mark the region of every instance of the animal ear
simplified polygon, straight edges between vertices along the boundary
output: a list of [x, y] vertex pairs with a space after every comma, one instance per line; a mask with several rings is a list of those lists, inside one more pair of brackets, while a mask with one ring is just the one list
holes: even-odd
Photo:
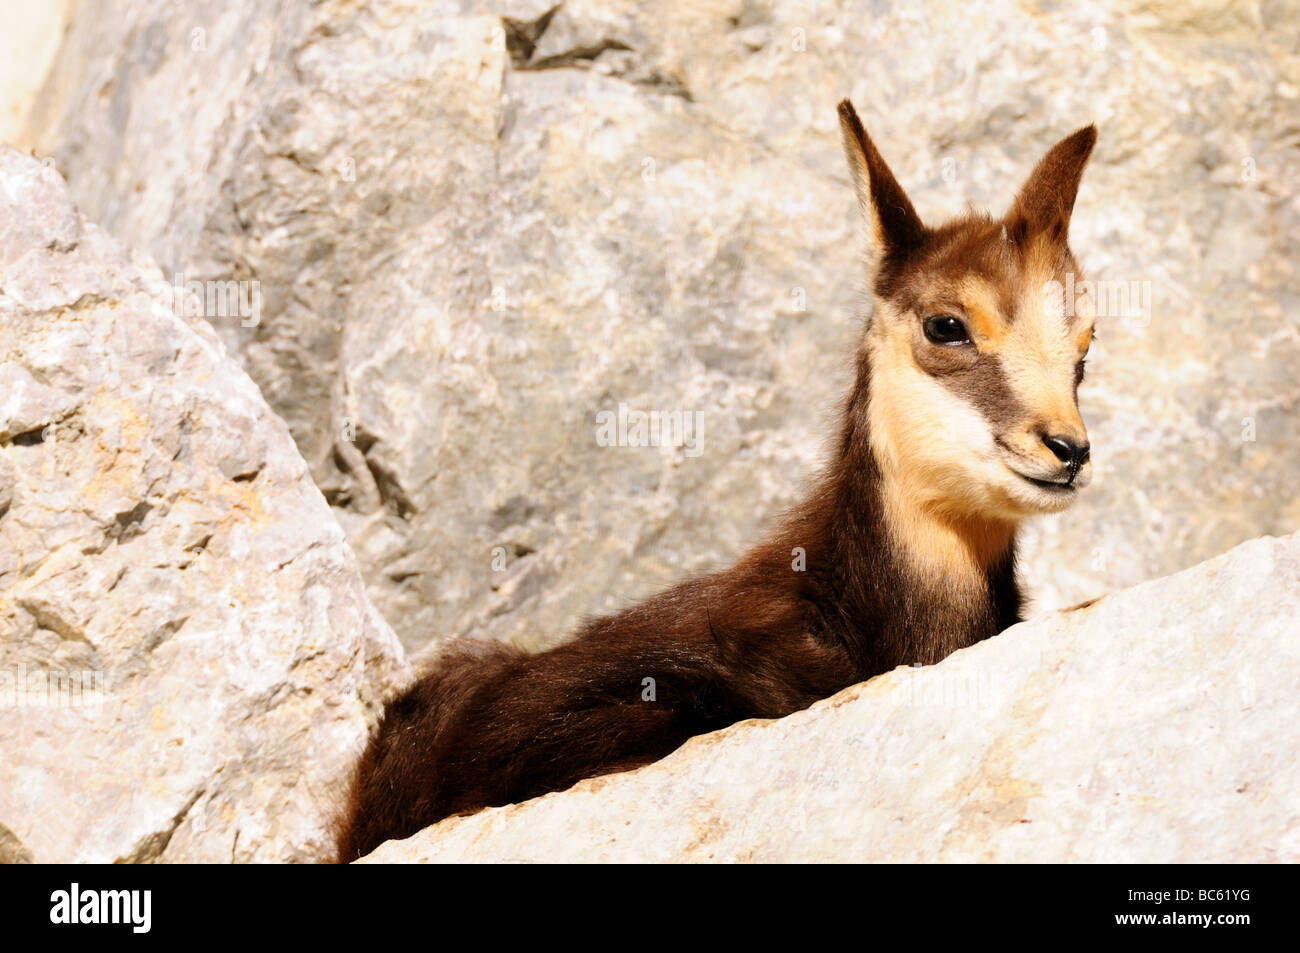
[[1082, 173], [1097, 138], [1097, 130], [1093, 124], [1076, 131], [1053, 146], [1035, 168], [1019, 192], [1005, 218], [1008, 234], [1017, 242], [1032, 236], [1045, 233], [1055, 242], [1064, 244]]
[[837, 105], [843, 140], [861, 212], [872, 229], [874, 239], [882, 254], [882, 259], [904, 257], [923, 243], [926, 230], [908, 198], [868, 135], [850, 101], [846, 98]]

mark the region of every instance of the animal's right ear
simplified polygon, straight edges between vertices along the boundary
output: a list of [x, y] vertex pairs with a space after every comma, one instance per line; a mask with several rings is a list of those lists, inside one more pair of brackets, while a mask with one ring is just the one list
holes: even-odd
[[1005, 219], [1012, 241], [1019, 243], [1032, 235], [1047, 234], [1053, 242], [1064, 244], [1083, 171], [1097, 139], [1097, 130], [1093, 124], [1078, 130], [1055, 145], [1037, 165], [1020, 191]]
[[884, 258], [901, 258], [918, 248], [924, 240], [925, 228], [910, 201], [868, 135], [850, 101], [845, 98], [837, 105], [843, 140], [860, 208], [873, 233], [873, 237]]

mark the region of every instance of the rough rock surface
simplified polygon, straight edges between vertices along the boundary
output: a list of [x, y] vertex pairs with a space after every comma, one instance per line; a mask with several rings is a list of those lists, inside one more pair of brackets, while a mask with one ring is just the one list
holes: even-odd
[[927, 669], [897, 669], [782, 720], [745, 723], [693, 740], [663, 761], [638, 771], [583, 782], [567, 792], [440, 823], [404, 841], [387, 842], [362, 862], [504, 861], [1297, 862], [1300, 853], [1300, 536], [1257, 539], [1185, 572], [1106, 596], [1091, 605], [1033, 619]]
[[382, 695], [408, 676], [399, 641], [367, 600], [355, 559], [287, 431], [205, 322], [179, 320], [157, 267], [130, 261], [117, 242], [79, 215], [62, 180], [49, 167], [0, 146], [0, 826], [0, 859], [52, 862], [173, 861], [307, 861], [328, 856], [327, 828], [345, 769], [359, 750]]
[[[1098, 480], [1076, 509], [1033, 528], [1022, 547], [1029, 589], [1051, 608], [1183, 568], [1257, 534], [1288, 532], [1300, 522], [1300, 280], [1299, 18], [1292, 3], [1108, 0], [1039, 6], [1004, 0], [969, 9], [945, 2], [620, 0], [412, 2], [98, 0], [80, 5], [35, 112], [30, 136], [63, 172], [91, 217], [187, 279], [259, 279], [265, 306], [257, 328], [212, 316], [218, 331], [286, 421], [357, 551], [370, 594], [409, 648], [470, 631], [537, 646], [563, 636], [580, 614], [611, 610], [680, 577], [730, 562], [800, 491], [824, 448], [825, 424], [845, 385], [862, 273], [855, 215], [835, 128], [834, 101], [849, 93], [925, 217], [947, 216], [970, 200], [1000, 210], [1041, 153], [1064, 133], [1095, 120], [1102, 134], [1074, 215], [1073, 242], [1091, 276], [1136, 286], [1147, 313], [1104, 319], [1081, 400], [1093, 439]], [[595, 414], [618, 406], [702, 413], [702, 452], [598, 446]]]

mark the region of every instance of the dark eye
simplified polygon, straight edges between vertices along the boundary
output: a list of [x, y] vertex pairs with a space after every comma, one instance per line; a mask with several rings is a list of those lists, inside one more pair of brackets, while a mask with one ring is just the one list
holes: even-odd
[[927, 339], [934, 343], [944, 345], [958, 345], [971, 343], [967, 329], [961, 320], [951, 315], [933, 315], [926, 318], [923, 324], [923, 329]]
[[1075, 370], [1075, 383], [1077, 387], [1083, 380], [1085, 375], [1086, 361], [1082, 359], [1077, 362]]

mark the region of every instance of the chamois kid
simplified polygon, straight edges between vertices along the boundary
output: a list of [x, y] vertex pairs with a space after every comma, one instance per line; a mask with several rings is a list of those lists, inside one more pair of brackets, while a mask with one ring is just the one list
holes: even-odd
[[838, 110], [857, 199], [879, 253], [871, 276], [874, 307], [857, 347], [855, 376], [826, 472], [772, 536], [725, 571], [688, 581], [637, 607], [587, 623], [572, 641], [536, 655], [493, 644], [458, 650], [389, 703], [357, 766], [338, 834], [338, 860], [351, 861], [389, 839], [406, 837], [440, 819], [567, 788], [582, 778], [643, 766], [670, 753], [690, 737], [746, 719], [784, 717], [855, 683], [903, 665], [936, 663], [952, 652], [992, 636], [1019, 620], [1021, 598], [1015, 574], [1015, 532], [1024, 517], [1066, 509], [1091, 478], [1088, 438], [1076, 404], [1093, 330], [1091, 306], [1044, 293], [1077, 269], [1066, 236], [1080, 178], [1097, 136], [1091, 125], [1058, 142], [1040, 161], [1002, 219], [970, 213], [935, 228], [924, 225], [846, 99]]

